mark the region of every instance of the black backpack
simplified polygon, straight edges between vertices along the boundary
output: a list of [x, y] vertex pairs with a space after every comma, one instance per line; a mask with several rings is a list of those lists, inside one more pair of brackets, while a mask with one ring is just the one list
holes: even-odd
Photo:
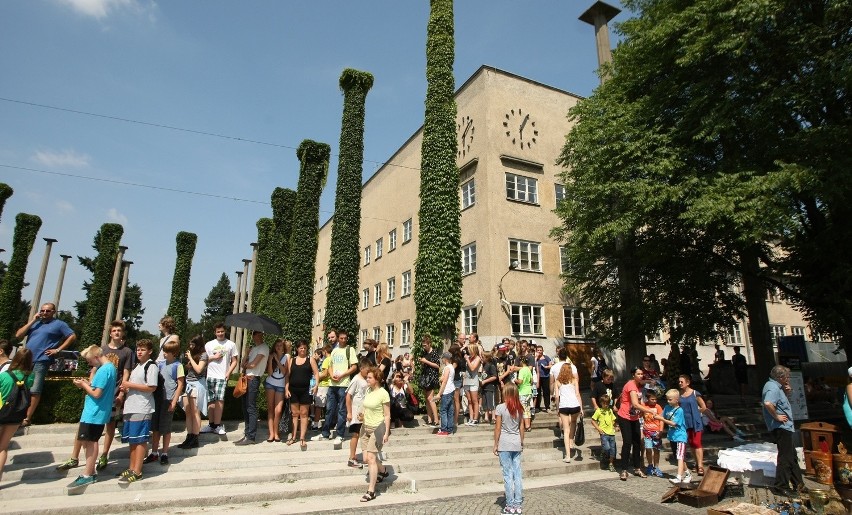
[[155, 400], [163, 399], [165, 391], [165, 380], [163, 376], [159, 372], [159, 367], [155, 361], [149, 360], [144, 366], [143, 374], [144, 374], [143, 380], [143, 384], [147, 384], [147, 375], [149, 367], [153, 365], [157, 366], [158, 370], [157, 379], [158, 379], [157, 386], [153, 394]]
[[29, 388], [26, 384], [26, 377], [19, 381], [12, 372], [7, 370], [6, 372], [12, 379], [12, 388], [7, 398], [2, 399], [3, 403], [0, 407], [0, 423], [16, 423], [22, 421], [26, 416], [27, 411], [30, 405], [31, 397]]

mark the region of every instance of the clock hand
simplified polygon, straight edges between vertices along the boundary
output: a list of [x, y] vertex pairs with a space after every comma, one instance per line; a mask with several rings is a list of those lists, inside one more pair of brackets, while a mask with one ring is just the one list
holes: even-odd
[[522, 136], [523, 131], [529, 119], [529, 114], [527, 114], [523, 120], [520, 126], [519, 131], [520, 139], [523, 139]]
[[463, 132], [462, 136], [462, 140], [463, 142], [466, 141], [467, 134], [472, 125], [472, 121], [469, 121]]

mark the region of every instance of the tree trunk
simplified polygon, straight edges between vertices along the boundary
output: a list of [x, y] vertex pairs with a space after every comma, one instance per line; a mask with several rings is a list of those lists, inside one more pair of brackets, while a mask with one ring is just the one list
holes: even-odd
[[634, 366], [641, 366], [643, 357], [647, 354], [646, 337], [644, 329], [643, 310], [639, 272], [637, 262], [633, 257], [634, 244], [631, 237], [619, 237], [616, 242], [616, 249], [620, 256], [618, 269], [620, 304], [621, 333], [625, 357], [625, 364], [628, 371]]
[[742, 269], [743, 289], [749, 321], [749, 336], [751, 340], [755, 363], [759, 378], [767, 378], [772, 367], [776, 364], [766, 304], [766, 285], [760, 275], [760, 267], [758, 253], [756, 247], [748, 247], [740, 251], [740, 256]]

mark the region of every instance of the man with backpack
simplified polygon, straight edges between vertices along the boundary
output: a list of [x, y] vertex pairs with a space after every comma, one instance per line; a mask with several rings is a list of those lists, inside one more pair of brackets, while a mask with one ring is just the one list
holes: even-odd
[[358, 370], [358, 353], [348, 345], [348, 333], [344, 330], [339, 330], [337, 334], [337, 346], [331, 351], [331, 381], [329, 387], [327, 400], [326, 419], [321, 430], [321, 434], [313, 437], [311, 441], [330, 439], [331, 430], [336, 418], [336, 435], [334, 439], [334, 445], [341, 444], [346, 424], [346, 391], [350, 383], [350, 379]]
[[46, 375], [49, 367], [54, 359], [54, 355], [72, 345], [76, 338], [74, 331], [63, 321], [55, 318], [56, 306], [52, 303], [45, 303], [31, 321], [17, 330], [15, 336], [19, 339], [27, 338], [26, 347], [32, 352], [34, 381], [31, 390], [31, 402], [26, 416], [21, 424], [24, 428], [29, 426], [34, 413], [38, 406]]

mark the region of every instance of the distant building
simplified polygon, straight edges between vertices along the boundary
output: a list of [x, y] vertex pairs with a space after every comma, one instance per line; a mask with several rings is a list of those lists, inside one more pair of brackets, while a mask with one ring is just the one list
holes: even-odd
[[[459, 181], [463, 283], [463, 306], [457, 328], [465, 333], [477, 332], [488, 350], [504, 336], [536, 341], [551, 355], [558, 343], [569, 342], [576, 363], [585, 364], [595, 343], [586, 337], [588, 309], [562, 293], [562, 255], [560, 245], [548, 235], [561, 222], [553, 211], [566, 190], [559, 177], [560, 167], [555, 164], [571, 126], [566, 113], [581, 97], [489, 66], [481, 66], [456, 92]], [[389, 344], [395, 356], [410, 351], [415, 320], [414, 267], [417, 251], [422, 127], [363, 185], [362, 196], [360, 294], [358, 343], [370, 338]], [[315, 282], [313, 338], [322, 337], [325, 312], [332, 218], [320, 229]], [[802, 334], [811, 339], [801, 315], [771, 291], [766, 298], [773, 335]], [[746, 321], [731, 330], [724, 345], [745, 346], [749, 343]], [[648, 350], [660, 359], [668, 354], [664, 333], [650, 336]], [[699, 348], [703, 372], [713, 360], [713, 341]], [[607, 353], [608, 361], [623, 371], [623, 352]]]

